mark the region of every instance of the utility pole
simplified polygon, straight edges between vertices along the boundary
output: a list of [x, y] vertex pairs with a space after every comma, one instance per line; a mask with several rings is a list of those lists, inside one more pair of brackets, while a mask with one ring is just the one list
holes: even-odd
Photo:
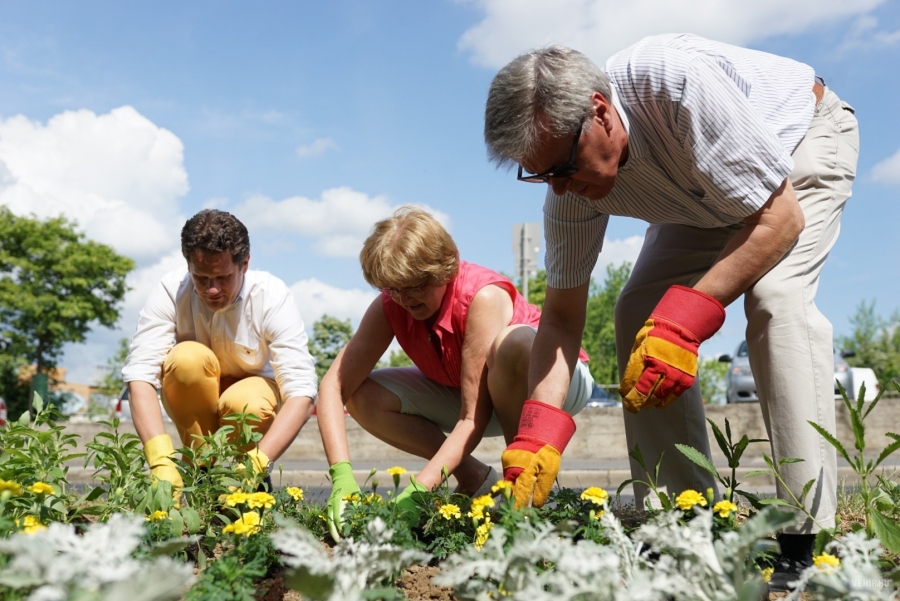
[[515, 272], [522, 282], [522, 295], [528, 300], [528, 283], [530, 278], [537, 275], [537, 255], [540, 250], [541, 228], [540, 223], [525, 223], [521, 224], [514, 224], [512, 230], [512, 247], [515, 260]]

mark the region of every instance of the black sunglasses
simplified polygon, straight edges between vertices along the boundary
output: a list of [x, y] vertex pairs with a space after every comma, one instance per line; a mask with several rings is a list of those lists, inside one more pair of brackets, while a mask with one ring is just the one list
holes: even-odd
[[577, 150], [578, 144], [583, 127], [584, 117], [580, 121], [576, 134], [575, 134], [568, 161], [559, 167], [554, 167], [542, 173], [536, 174], [525, 174], [523, 177], [523, 167], [519, 165], [517, 180], [532, 183], [549, 183], [550, 178], [563, 178], [570, 177], [579, 171], [579, 167], [573, 164]]

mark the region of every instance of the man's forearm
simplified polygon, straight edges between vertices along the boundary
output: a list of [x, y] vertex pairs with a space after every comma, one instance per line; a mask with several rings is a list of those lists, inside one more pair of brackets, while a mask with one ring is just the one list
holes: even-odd
[[728, 243], [713, 266], [693, 288], [716, 299], [724, 306], [728, 306], [771, 269], [793, 246], [804, 226], [805, 220], [789, 180], [785, 180], [781, 187], [773, 194], [762, 209], [746, 220], [746, 224]]
[[258, 445], [260, 450], [272, 461], [280, 457], [291, 444], [312, 414], [313, 405], [310, 397], [293, 397], [284, 401], [281, 409], [277, 414], [271, 426]]
[[158, 396], [155, 388], [151, 383], [140, 381], [133, 381], [128, 383], [129, 391], [129, 402], [135, 429], [142, 442], [145, 443], [156, 436], [166, 433], [162, 417], [162, 413]]

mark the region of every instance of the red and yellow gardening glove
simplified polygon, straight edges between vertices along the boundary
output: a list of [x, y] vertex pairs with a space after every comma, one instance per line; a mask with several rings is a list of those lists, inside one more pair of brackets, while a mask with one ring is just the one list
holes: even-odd
[[501, 457], [505, 480], [513, 482], [516, 508], [522, 508], [530, 503], [536, 507], [541, 507], [546, 501], [559, 471], [561, 455], [576, 429], [574, 421], [570, 415], [562, 410], [534, 400], [527, 400], [523, 406], [517, 434], [512, 442], [503, 453]]
[[655, 406], [661, 408], [667, 406], [693, 385], [697, 371], [697, 358], [699, 345], [714, 334], [724, 324], [725, 312], [721, 303], [712, 297], [690, 288], [676, 285], [669, 288], [637, 335], [619, 390], [626, 409], [633, 413]]
[[172, 458], [174, 454], [174, 450], [170, 435], [162, 434], [149, 439], [144, 445], [144, 452], [153, 478], [170, 482], [173, 488], [173, 495], [176, 507], [180, 506], [181, 490], [184, 486], [183, 481]]

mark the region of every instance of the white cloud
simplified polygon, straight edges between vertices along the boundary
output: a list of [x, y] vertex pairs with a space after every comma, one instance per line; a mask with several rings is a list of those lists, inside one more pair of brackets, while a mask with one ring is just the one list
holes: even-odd
[[339, 145], [331, 138], [320, 138], [307, 145], [299, 146], [296, 150], [297, 155], [301, 158], [318, 157], [330, 150], [337, 150]]
[[644, 236], [631, 236], [627, 238], [618, 240], [605, 240], [592, 274], [595, 281], [602, 283], [605, 279], [607, 266], [611, 265], [617, 267], [624, 262], [630, 262], [633, 266], [638, 256], [644, 240]]
[[[371, 197], [346, 187], [324, 190], [319, 200], [297, 196], [278, 201], [262, 195], [252, 196], [232, 211], [248, 228], [255, 236], [260, 237], [272, 233], [287, 233], [313, 238], [318, 252], [330, 256], [356, 256], [375, 222], [391, 215], [395, 208], [382, 196]], [[449, 222], [449, 216], [424, 205], [446, 228]]]
[[299, 281], [289, 287], [295, 298], [310, 336], [312, 332], [312, 324], [325, 314], [342, 319], [350, 319], [355, 329], [358, 325], [367, 308], [379, 293], [371, 288], [361, 289], [357, 288], [343, 289], [326, 284], [314, 278]]
[[863, 48], [891, 46], [900, 42], [900, 30], [890, 32], [878, 29], [879, 22], [877, 18], [871, 15], [866, 14], [857, 18], [849, 29], [845, 39], [840, 48], [844, 51], [855, 48]]
[[62, 112], [43, 124], [20, 115], [0, 121], [0, 202], [19, 215], [35, 214], [40, 218], [62, 215], [76, 221], [89, 238], [110, 245], [120, 253], [145, 263], [154, 261], [174, 247], [184, 218], [179, 214], [178, 199], [188, 192], [188, 180], [183, 161], [183, 144], [173, 133], [157, 126], [130, 106], [124, 106], [101, 115], [85, 110]]
[[872, 169], [871, 176], [874, 181], [887, 184], [900, 184], [900, 149], [894, 155], [877, 163]]
[[760, 0], [756, 2], [711, 2], [707, 0], [683, 0], [676, 2], [661, 0], [634, 0], [630, 2], [615, 0], [560, 0], [550, 3], [543, 0], [476, 0], [485, 16], [482, 21], [464, 33], [459, 42], [459, 49], [471, 53], [474, 63], [497, 69], [519, 54], [532, 48], [557, 43], [577, 48], [602, 65], [608, 57], [644, 36], [679, 31], [685, 31], [732, 44], [743, 45], [772, 36], [801, 34], [815, 26], [866, 13], [885, 0], [858, 0], [852, 3], [841, 0]]

